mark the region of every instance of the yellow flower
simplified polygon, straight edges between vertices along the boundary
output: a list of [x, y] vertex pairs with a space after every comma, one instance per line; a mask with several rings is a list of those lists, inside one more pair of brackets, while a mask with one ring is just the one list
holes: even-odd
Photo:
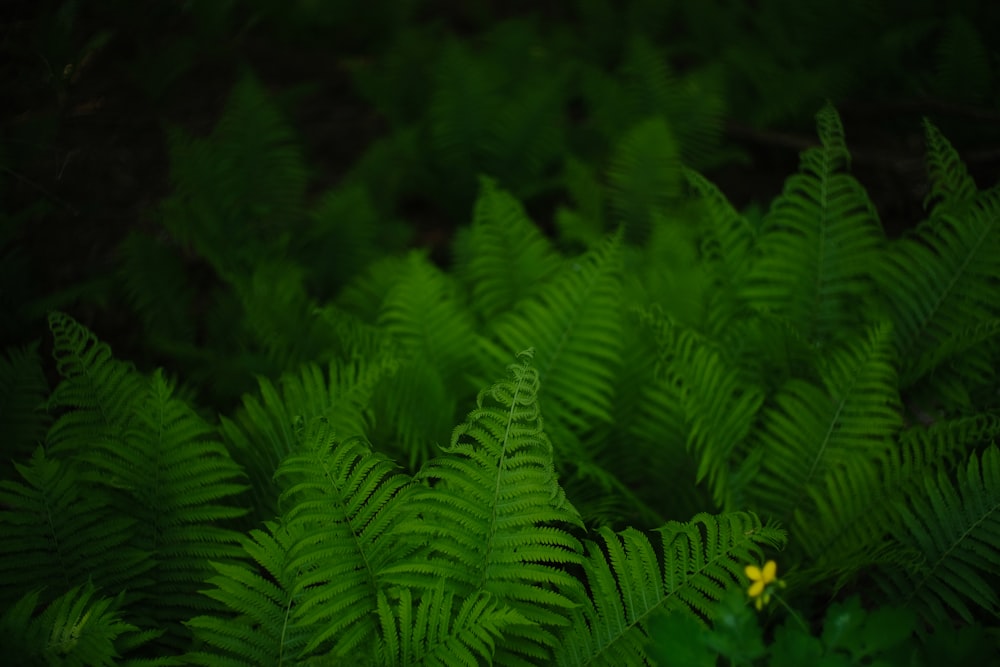
[[777, 566], [775, 561], [769, 560], [764, 564], [763, 568], [753, 565], [746, 565], [745, 570], [746, 576], [753, 582], [748, 590], [748, 595], [753, 598], [758, 611], [770, 601], [770, 592], [771, 584], [784, 585], [776, 576]]

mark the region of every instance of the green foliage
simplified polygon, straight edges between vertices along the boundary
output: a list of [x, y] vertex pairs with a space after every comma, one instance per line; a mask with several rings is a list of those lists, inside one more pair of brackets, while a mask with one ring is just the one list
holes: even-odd
[[[0, 364], [0, 424], [11, 465], [0, 482], [2, 631], [26, 662], [226, 664], [655, 664], [673, 661], [790, 664], [933, 664], [944, 652], [981, 659], [997, 620], [998, 395], [1000, 189], [981, 190], [944, 134], [927, 120], [927, 219], [900, 239], [886, 239], [874, 205], [852, 170], [844, 126], [831, 103], [817, 113], [818, 139], [759, 224], [696, 170], [734, 158], [721, 144], [725, 111], [762, 98], [750, 121], [766, 125], [850, 92], [855, 63], [885, 53], [914, 90], [950, 90], [967, 101], [988, 100], [994, 83], [979, 25], [959, 9], [940, 30], [928, 26], [926, 7], [882, 37], [883, 10], [857, 1], [816, 13], [784, 0], [761, 2], [754, 12], [725, 0], [687, 7], [636, 0], [621, 14], [600, 0], [580, 3], [574, 15], [592, 42], [524, 20], [512, 20], [465, 41], [431, 27], [391, 43], [386, 58], [362, 53], [343, 65], [388, 123], [387, 132], [332, 191], [315, 188], [286, 113], [287, 102], [248, 74], [233, 88], [220, 121], [206, 138], [170, 130], [172, 192], [144, 227], [121, 242], [116, 273], [76, 290], [98, 304], [115, 282], [149, 338], [136, 364], [166, 357], [171, 371], [140, 372], [67, 314], [50, 313], [54, 368], [44, 369], [32, 346], [9, 348]], [[781, 548], [789, 599], [808, 611], [763, 632], [746, 605], [744, 567]], [[399, 253], [401, 201], [426, 208], [427, 238], [449, 231], [432, 218], [468, 215], [472, 224], [455, 235], [448, 264], [440, 248]], [[221, 6], [188, 10], [204, 36], [224, 34], [237, 14]], [[903, 66], [921, 40], [938, 73], [916, 85]], [[682, 17], [712, 41], [661, 32]], [[311, 8], [318, 24], [368, 14]], [[829, 57], [848, 41], [859, 46], [847, 61]], [[559, 209], [552, 226], [534, 224], [551, 205]], [[614, 23], [628, 28], [625, 41], [604, 34]], [[21, 310], [44, 312], [66, 293]], [[60, 378], [49, 393], [44, 370]]]

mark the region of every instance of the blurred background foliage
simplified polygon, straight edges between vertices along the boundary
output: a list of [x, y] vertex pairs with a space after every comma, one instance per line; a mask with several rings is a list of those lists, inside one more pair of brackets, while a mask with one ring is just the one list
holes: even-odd
[[482, 174], [516, 197], [561, 249], [583, 249], [623, 222], [632, 242], [647, 241], [651, 211], [682, 210], [686, 166], [707, 175], [751, 221], [757, 220], [813, 139], [814, 112], [828, 100], [840, 111], [851, 142], [854, 173], [866, 184], [887, 232], [897, 234], [921, 220], [926, 190], [921, 117], [928, 117], [953, 144], [980, 185], [989, 186], [1000, 171], [1000, 55], [991, 39], [1000, 27], [1000, 6], [988, 1], [853, 0], [837, 3], [767, 0], [517, 2], [400, 0], [353, 2], [309, 0], [28, 0], [4, 3], [1, 62], [6, 96], [0, 139], [0, 335], [6, 345], [46, 339], [44, 314], [65, 308], [143, 369], [164, 365], [214, 408], [227, 409], [254, 386], [254, 374], [273, 377], [296, 364], [334, 354], [313, 311], [339, 303], [374, 319], [390, 277], [418, 266], [404, 252], [421, 247], [438, 266], [448, 267], [454, 233], [469, 222]]

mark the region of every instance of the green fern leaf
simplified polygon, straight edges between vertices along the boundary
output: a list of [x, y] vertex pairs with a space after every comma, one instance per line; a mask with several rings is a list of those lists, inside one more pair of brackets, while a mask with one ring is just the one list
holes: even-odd
[[731, 363], [718, 345], [691, 330], [654, 315], [647, 315], [658, 336], [660, 360], [657, 371], [670, 387], [676, 388], [675, 394], [685, 422], [686, 447], [697, 462], [696, 483], [706, 479], [718, 508], [733, 509], [731, 469], [734, 461], [745, 457], [746, 441], [764, 399], [763, 391], [742, 374], [738, 366]]
[[930, 180], [930, 191], [924, 200], [924, 209], [935, 209], [942, 205], [963, 204], [973, 201], [977, 193], [977, 188], [966, 167], [951, 144], [929, 120], [924, 119], [925, 140], [927, 145], [926, 154], [927, 167]]
[[290, 528], [302, 535], [289, 549], [288, 566], [300, 573], [291, 592], [296, 598], [295, 620], [299, 624], [316, 628], [304, 650], [310, 651], [330, 642], [335, 653], [345, 655], [364, 642], [370, 642], [377, 629], [375, 613], [377, 593], [389, 579], [386, 574], [389, 567], [405, 559], [410, 551], [397, 543], [395, 531], [411, 514], [410, 479], [385, 457], [374, 453], [358, 438], [336, 443], [328, 423], [315, 419], [308, 427], [302, 449], [285, 459], [276, 474], [284, 486], [280, 504], [288, 508], [284, 516]]
[[842, 125], [835, 111], [827, 105], [816, 116], [822, 147], [806, 150], [801, 156], [800, 172], [787, 180], [783, 193], [775, 202], [764, 221], [760, 239], [760, 254], [749, 276], [745, 295], [756, 308], [775, 313], [798, 325], [806, 339], [815, 344], [833, 342], [844, 332], [857, 327], [868, 319], [872, 291], [869, 276], [874, 266], [875, 253], [881, 245], [883, 236], [874, 207], [858, 182], [846, 172], [849, 161]]
[[144, 552], [138, 551], [132, 544], [136, 521], [112, 511], [110, 500], [101, 490], [82, 483], [75, 467], [71, 463], [47, 457], [44, 449], [38, 448], [28, 464], [14, 464], [24, 481], [0, 480], [0, 525], [4, 538], [0, 544], [0, 606], [12, 603], [16, 597], [30, 590], [47, 586], [62, 590], [91, 581], [98, 586], [114, 589], [133, 582], [153, 566]]
[[191, 664], [209, 667], [299, 664], [299, 659], [310, 635], [318, 629], [305, 627], [295, 623], [295, 598], [292, 593], [297, 584], [298, 574], [289, 564], [288, 551], [299, 536], [287, 526], [266, 522], [264, 530], [254, 529], [240, 543], [253, 564], [237, 563], [212, 563], [217, 574], [206, 581], [213, 587], [201, 592], [225, 606], [231, 615], [198, 616], [185, 623], [197, 638], [210, 648], [188, 653], [185, 657]]
[[[87, 584], [75, 587], [57, 598], [38, 614], [37, 609], [39, 599], [37, 591], [25, 595], [0, 616], [0, 645], [4, 645], [4, 659], [11, 664], [24, 665], [44, 664], [71, 667], [101, 667], [122, 664], [116, 642], [121, 636], [138, 631], [136, 627], [123, 621], [119, 609], [123, 601], [122, 594], [112, 599], [98, 596], [95, 586]], [[153, 664], [170, 664], [159, 659]]]
[[64, 379], [54, 390], [49, 399], [50, 408], [71, 408], [53, 424], [47, 436], [50, 454], [55, 456], [74, 455], [89, 451], [95, 442], [107, 441], [114, 442], [120, 441], [144, 392], [144, 381], [131, 365], [114, 359], [110, 347], [99, 341], [93, 334], [70, 317], [60, 313], [50, 313], [48, 320], [54, 339], [53, 354], [57, 364], [57, 370]]
[[659, 117], [652, 117], [637, 124], [623, 135], [616, 147], [608, 173], [609, 186], [611, 193], [611, 205], [630, 240], [640, 242], [646, 239], [656, 223], [657, 217], [665, 214], [680, 195], [682, 180], [682, 167], [678, 146], [670, 127], [665, 120]]
[[282, 460], [299, 449], [302, 434], [299, 425], [309, 423], [318, 418], [326, 419], [339, 437], [344, 439], [368, 433], [371, 427], [371, 396], [381, 379], [395, 370], [394, 362], [386, 356], [372, 356], [367, 358], [382, 360], [369, 363], [359, 359], [347, 362], [331, 362], [325, 371], [317, 364], [305, 364], [299, 370], [283, 374], [276, 385], [266, 378], [258, 378], [258, 395], [244, 395], [242, 407], [233, 418], [220, 417], [222, 438], [235, 459], [242, 464], [251, 482], [256, 521], [264, 520], [276, 514], [279, 488], [273, 476]]
[[535, 349], [534, 359], [542, 384], [540, 400], [545, 405], [548, 430], [562, 437], [562, 430], [586, 428], [590, 423], [611, 421], [613, 382], [621, 359], [622, 321], [621, 303], [622, 243], [618, 235], [606, 240], [591, 252], [568, 264], [532, 298], [522, 302], [511, 312], [495, 321], [492, 327], [492, 341], [486, 342], [487, 366], [494, 368], [498, 361], [529, 348]]
[[526, 622], [517, 613], [501, 604], [492, 596], [484, 592], [465, 598], [456, 610], [455, 593], [446, 590], [443, 584], [423, 592], [416, 605], [408, 588], [392, 589], [396, 600], [392, 603], [385, 592], [380, 591], [378, 597], [378, 611], [383, 640], [377, 647], [378, 663], [389, 667], [419, 665], [431, 667], [468, 666], [492, 663], [498, 641], [503, 638], [502, 632], [510, 626]]
[[456, 271], [463, 283], [471, 287], [471, 306], [480, 317], [487, 321], [507, 311], [524, 298], [534, 294], [557, 270], [560, 262], [551, 245], [527, 216], [519, 202], [512, 196], [499, 188], [492, 179], [481, 178], [480, 193], [475, 206], [472, 225], [459, 233], [455, 240]]
[[431, 553], [419, 563], [404, 563], [391, 570], [400, 585], [428, 587], [441, 578], [449, 582], [450, 588], [465, 598], [484, 590], [514, 610], [532, 625], [513, 628], [501, 654], [518, 665], [528, 656], [543, 661], [554, 645], [553, 627], [563, 625], [578, 583], [563, 567], [580, 562], [580, 544], [565, 528], [582, 523], [558, 484], [552, 458], [552, 447], [542, 427], [538, 405], [539, 375], [527, 360], [511, 367], [512, 377], [483, 392], [466, 422], [455, 430], [450, 448], [427, 464], [416, 479], [426, 485], [414, 493], [413, 508], [423, 520], [409, 527], [418, 543], [430, 543]]
[[[902, 367], [900, 374], [901, 387], [910, 387], [929, 372], [939, 347], [947, 342], [954, 349], [957, 332], [968, 332], [978, 325], [1000, 318], [995, 282], [1000, 270], [1000, 187], [980, 194], [965, 207], [948, 207], [920, 225], [913, 236], [901, 239], [889, 250], [876, 275], [880, 288], [887, 296], [887, 306], [894, 323]], [[993, 353], [986, 349], [982, 352], [968, 351], [964, 355], [987, 354], [980, 363], [988, 363]]]
[[796, 379], [790, 380], [774, 400], [774, 405], [764, 410], [759, 440], [762, 460], [760, 475], [747, 490], [748, 496], [755, 500], [755, 507], [781, 518], [796, 515], [796, 523], [809, 523], [810, 511], [801, 504], [813, 488], [823, 486], [825, 478], [857, 457], [877, 457], [887, 449], [902, 425], [892, 346], [891, 326], [877, 325], [870, 328], [866, 336], [830, 354], [821, 370], [823, 382], [819, 385]]
[[1000, 451], [992, 444], [979, 456], [971, 455], [953, 480], [943, 471], [927, 475], [922, 491], [896, 506], [904, 522], [893, 534], [900, 544], [920, 555], [922, 563], [914, 570], [895, 569], [882, 572], [881, 580], [890, 595], [916, 607], [929, 621], [946, 623], [949, 609], [970, 624], [975, 619], [969, 605], [980, 608], [994, 616], [1000, 613], [1000, 597], [991, 583], [1000, 564]]
[[784, 543], [783, 531], [761, 525], [755, 515], [734, 513], [717, 516], [699, 514], [687, 523], [671, 522], [661, 528], [662, 548], [657, 551], [643, 533], [630, 528], [617, 534], [606, 527], [599, 530], [601, 543], [587, 542], [586, 581], [590, 596], [571, 612], [572, 626], [562, 635], [555, 665], [645, 665], [651, 663], [646, 654], [647, 623], [656, 614], [667, 610], [705, 615], [726, 591], [745, 584], [744, 566], [761, 561], [763, 548], [773, 548]]

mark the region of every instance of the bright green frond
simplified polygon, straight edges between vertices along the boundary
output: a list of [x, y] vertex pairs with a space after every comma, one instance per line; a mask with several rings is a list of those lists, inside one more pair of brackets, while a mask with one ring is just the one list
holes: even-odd
[[369, 433], [371, 417], [371, 396], [380, 380], [394, 371], [394, 363], [386, 356], [366, 355], [361, 358], [344, 362], [332, 361], [325, 370], [317, 364], [305, 364], [296, 371], [283, 374], [276, 385], [266, 378], [258, 378], [258, 395], [243, 396], [243, 405], [233, 418], [221, 417], [221, 431], [223, 439], [236, 461], [242, 464], [250, 480], [256, 520], [269, 519], [276, 514], [279, 488], [274, 479], [274, 474], [283, 458], [298, 450], [302, 434], [301, 427], [317, 418], [325, 418], [338, 437], [343, 439]]
[[427, 484], [414, 494], [413, 505], [423, 521], [409, 524], [407, 528], [430, 543], [431, 553], [423, 563], [401, 565], [394, 570], [401, 583], [413, 582], [410, 572], [421, 572], [432, 582], [443, 578], [463, 596], [486, 590], [535, 625], [515, 632], [518, 637], [505, 644], [506, 651], [544, 656], [554, 644], [551, 628], [565, 623], [565, 615], [579, 583], [562, 566], [580, 562], [580, 543], [566, 529], [582, 523], [558, 484], [552, 457], [552, 446], [542, 426], [538, 406], [539, 376], [527, 359], [511, 368], [511, 377], [482, 392], [467, 421], [455, 430], [450, 447], [421, 471], [417, 479]]
[[563, 429], [584, 428], [589, 424], [611, 420], [613, 383], [621, 358], [622, 324], [621, 292], [622, 240], [615, 235], [584, 256], [563, 266], [562, 270], [533, 297], [520, 303], [514, 310], [493, 322], [493, 342], [488, 343], [489, 367], [529, 347], [535, 350], [534, 363], [542, 383], [540, 401], [545, 405], [547, 425], [550, 433], [561, 435]]
[[248, 559], [238, 563], [213, 563], [216, 575], [206, 580], [212, 587], [202, 592], [217, 601], [228, 611], [228, 615], [198, 616], [185, 623], [208, 648], [185, 655], [190, 664], [210, 666], [296, 665], [308, 638], [322, 628], [296, 624], [294, 591], [300, 574], [289, 563], [288, 551], [299, 535], [287, 526], [267, 522], [264, 530], [254, 530], [240, 540]]
[[430, 667], [475, 667], [482, 664], [492, 664], [496, 646], [503, 637], [503, 632], [511, 626], [525, 623], [518, 613], [501, 603], [493, 596], [481, 591], [457, 603], [454, 593], [441, 585], [426, 591], [415, 601], [409, 588], [397, 588], [390, 591], [391, 597], [380, 590], [378, 598], [378, 612], [381, 628], [382, 639], [377, 648], [379, 664], [389, 667], [419, 665]]
[[730, 589], [742, 586], [745, 581], [743, 570], [746, 564], [760, 562], [764, 548], [774, 548], [784, 543], [784, 532], [762, 525], [754, 515], [742, 513], [717, 515], [699, 514], [687, 523], [670, 522], [658, 531], [662, 537], [661, 549], [654, 548], [646, 535], [632, 528], [616, 533], [606, 528], [599, 529], [600, 543], [586, 542], [588, 558], [584, 564], [589, 595], [570, 615], [572, 624], [562, 635], [556, 661], [557, 665], [650, 665], [645, 651], [647, 624], [656, 612], [676, 610], [686, 613], [703, 614]]
[[847, 171], [849, 159], [839, 118], [831, 107], [826, 107], [816, 116], [822, 146], [802, 152], [800, 172], [787, 179], [783, 193], [774, 203], [765, 220], [759, 243], [759, 252], [745, 288], [745, 295], [756, 308], [776, 313], [796, 323], [809, 341], [819, 344], [836, 341], [842, 334], [866, 321], [872, 293], [870, 276], [883, 235], [874, 207], [862, 187]]
[[396, 528], [410, 517], [412, 496], [409, 477], [400, 473], [397, 466], [382, 455], [373, 453], [365, 442], [356, 438], [337, 442], [327, 422], [317, 419], [308, 424], [301, 450], [288, 457], [281, 465], [276, 474], [284, 489], [281, 499], [285, 522], [301, 536], [288, 550], [289, 567], [300, 573], [292, 592], [297, 599], [295, 614], [296, 622], [317, 628], [305, 649], [310, 651], [325, 643], [332, 643], [332, 651], [343, 654], [372, 639], [376, 626], [376, 594], [388, 580], [384, 570], [409, 555], [408, 548], [397, 543]]
[[892, 532], [900, 544], [919, 556], [920, 562], [911, 570], [896, 568], [882, 572], [880, 579], [889, 594], [913, 606], [930, 621], [945, 622], [952, 611], [968, 622], [974, 622], [973, 609], [979, 608], [994, 616], [1000, 613], [1000, 598], [994, 585], [996, 572], [1000, 569], [1000, 451], [994, 444], [978, 455], [972, 454], [964, 465], [960, 466], [953, 478], [943, 471], [928, 471], [922, 489], [896, 504], [903, 523]]

